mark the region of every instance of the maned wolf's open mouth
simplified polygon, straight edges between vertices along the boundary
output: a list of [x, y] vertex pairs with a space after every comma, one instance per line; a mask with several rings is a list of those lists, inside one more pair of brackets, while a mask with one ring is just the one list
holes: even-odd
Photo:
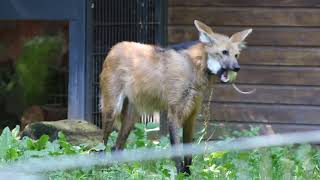
[[237, 71], [231, 70], [224, 70], [222, 74], [220, 76], [220, 81], [223, 83], [234, 83], [236, 79], [237, 75]]
[[226, 70], [225, 69], [220, 78], [221, 82], [225, 83], [228, 82], [229, 82], [228, 71]]
[[223, 83], [225, 83], [229, 82], [228, 74], [228, 70], [224, 69], [220, 69], [217, 74], [217, 76], [221, 79], [219, 80]]

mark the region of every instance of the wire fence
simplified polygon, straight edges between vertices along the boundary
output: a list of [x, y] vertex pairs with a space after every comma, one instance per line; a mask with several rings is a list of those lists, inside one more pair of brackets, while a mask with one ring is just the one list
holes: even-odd
[[40, 158], [36, 158], [14, 162], [3, 166], [0, 169], [0, 177], [14, 179], [40, 179], [47, 178], [40, 173], [61, 170], [66, 170], [78, 168], [88, 168], [96, 166], [103, 166], [118, 163], [124, 163], [138, 161], [156, 160], [161, 159], [170, 158], [178, 156], [193, 155], [223, 151], [236, 151], [247, 150], [265, 147], [280, 146], [295, 144], [316, 143], [320, 142], [320, 130], [315, 131], [301, 132], [291, 133], [270, 135], [251, 137], [239, 138], [231, 140], [217, 141], [187, 144], [180, 144], [165, 149], [153, 148], [147, 148], [131, 150], [127, 150], [116, 152], [97, 153], [84, 155], [66, 155], [54, 157]]

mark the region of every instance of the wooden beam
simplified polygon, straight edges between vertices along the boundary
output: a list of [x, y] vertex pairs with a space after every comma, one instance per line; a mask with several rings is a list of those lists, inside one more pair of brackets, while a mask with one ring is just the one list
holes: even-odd
[[[313, 8], [292, 8], [288, 9], [282, 8], [227, 8], [205, 7], [201, 8], [193, 7], [173, 7], [169, 8], [168, 15], [168, 25], [192, 25], [195, 18], [196, 19], [200, 20], [209, 25], [217, 25], [240, 26], [295, 26], [316, 27], [320, 27], [320, 13], [319, 9]], [[208, 18], [208, 16], [212, 17], [214, 18]]]
[[172, 6], [193, 6], [191, 7], [198, 6], [204, 7], [213, 6], [218, 6], [225, 7], [223, 6], [231, 7], [229, 6], [236, 7], [246, 7], [250, 6], [259, 7], [320, 7], [320, 2], [317, 0], [264, 0], [266, 1], [258, 0], [169, 0], [169, 5]]

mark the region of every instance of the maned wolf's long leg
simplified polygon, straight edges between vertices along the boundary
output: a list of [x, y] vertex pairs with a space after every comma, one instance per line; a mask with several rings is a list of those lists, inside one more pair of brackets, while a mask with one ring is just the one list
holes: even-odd
[[125, 102], [129, 104], [124, 105], [126, 106], [122, 112], [121, 115], [122, 120], [120, 132], [118, 134], [117, 141], [116, 139], [116, 144], [112, 147], [112, 151], [121, 150], [123, 150], [125, 143], [130, 133], [133, 128], [135, 123], [138, 119], [138, 114], [135, 109], [133, 104], [132, 103], [128, 103], [128, 101]]
[[115, 120], [121, 116], [121, 111], [125, 110], [123, 109], [125, 99], [124, 99], [122, 94], [119, 94], [118, 99], [117, 106], [113, 107], [109, 107], [111, 106], [106, 103], [110, 103], [108, 101], [104, 102], [107, 98], [102, 97], [101, 101], [103, 101], [102, 104], [103, 104], [102, 109], [102, 130], [103, 140], [106, 145], [109, 137], [109, 136], [113, 129]]
[[[123, 93], [119, 93], [119, 94], [117, 97], [117, 102], [115, 106], [111, 106], [108, 97], [103, 96], [106, 94], [102, 93], [101, 101], [102, 115], [102, 134], [104, 143], [106, 144], [108, 140], [109, 136], [113, 129], [116, 118], [121, 118], [121, 111], [125, 110], [124, 109], [125, 99]], [[102, 92], [106, 92], [102, 89], [101, 90]]]
[[[176, 145], [180, 143], [180, 140], [178, 131], [179, 127], [177, 121], [177, 119], [169, 110], [168, 115], [168, 128], [170, 137], [170, 141], [172, 145]], [[183, 171], [182, 170], [183, 165], [182, 158], [180, 157], [173, 157], [172, 159], [175, 163], [177, 170], [178, 173]]]
[[110, 134], [112, 131], [115, 118], [115, 117], [112, 116], [112, 111], [103, 111], [102, 114], [102, 134], [104, 143], [107, 144], [108, 139]]
[[[195, 108], [190, 115], [184, 122], [183, 127], [183, 144], [190, 143], [193, 141], [193, 136], [194, 124], [196, 116], [198, 112], [197, 108]], [[184, 167], [183, 171], [187, 174], [189, 175], [191, 174], [190, 167], [189, 167], [192, 163], [192, 157], [191, 155], [189, 156], [185, 156], [184, 159]]]

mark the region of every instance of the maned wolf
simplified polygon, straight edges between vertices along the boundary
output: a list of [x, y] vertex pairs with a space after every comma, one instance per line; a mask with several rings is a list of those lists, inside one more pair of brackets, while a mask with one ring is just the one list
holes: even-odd
[[[105, 144], [107, 142], [110, 132], [112, 131], [115, 119], [121, 120], [121, 126], [117, 140], [112, 150], [122, 150], [129, 134], [140, 114], [145, 113], [151, 113], [157, 111], [168, 111], [168, 125], [171, 144], [179, 144], [178, 127], [183, 127], [183, 143], [192, 143], [194, 124], [194, 120], [201, 107], [202, 99], [202, 93], [206, 86], [209, 74], [213, 74], [218, 76], [222, 82], [229, 82], [227, 71], [239, 71], [240, 67], [237, 61], [240, 51], [244, 46], [244, 39], [251, 33], [252, 29], [249, 29], [236, 33], [230, 37], [213, 32], [210, 27], [199, 21], [195, 20], [194, 23], [199, 33], [199, 41], [191, 43], [182, 48], [169, 48], [163, 49], [156, 46], [143, 44], [132, 42], [121, 42], [117, 44], [111, 49], [104, 62], [102, 71], [100, 75], [102, 122], [103, 135]], [[192, 158], [190, 157], [184, 157], [184, 165], [181, 158], [174, 159], [178, 171], [190, 174], [189, 168]]]

